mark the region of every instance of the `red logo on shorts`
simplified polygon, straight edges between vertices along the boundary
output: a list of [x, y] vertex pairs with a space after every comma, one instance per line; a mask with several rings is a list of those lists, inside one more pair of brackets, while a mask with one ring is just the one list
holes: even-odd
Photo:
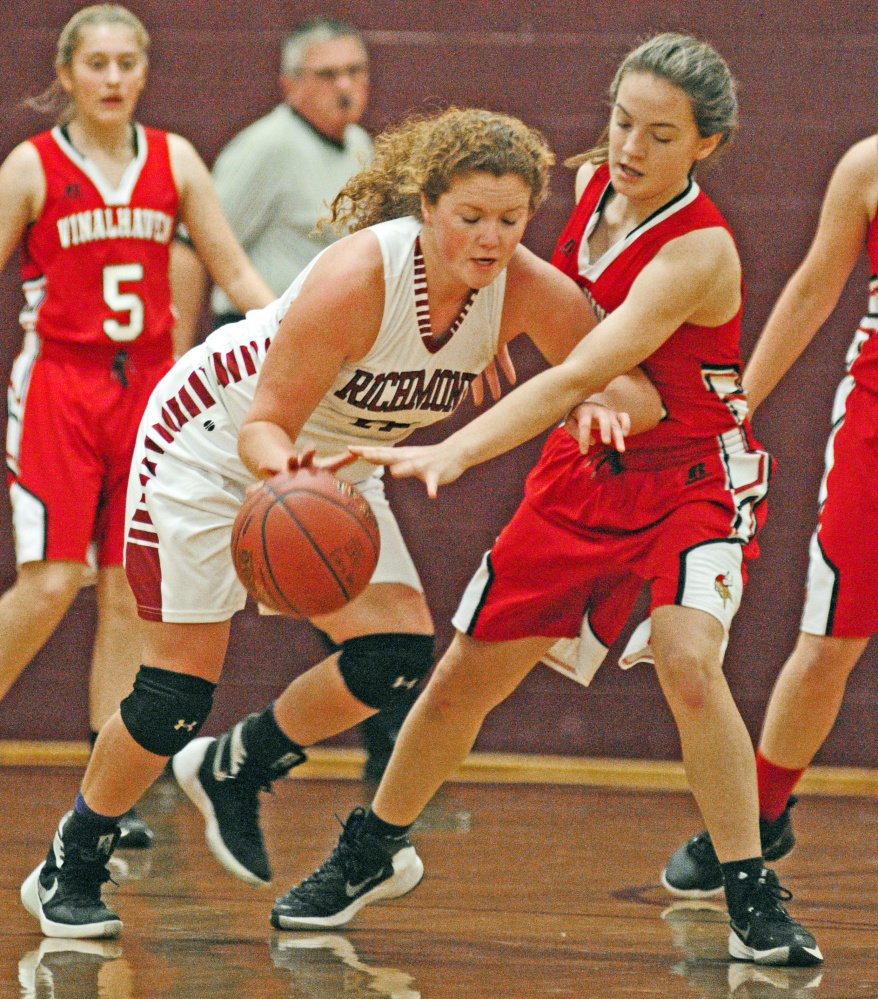
[[715, 578], [714, 588], [722, 598], [724, 607], [726, 602], [732, 598], [732, 594], [730, 588], [730, 583], [725, 575], [721, 574]]

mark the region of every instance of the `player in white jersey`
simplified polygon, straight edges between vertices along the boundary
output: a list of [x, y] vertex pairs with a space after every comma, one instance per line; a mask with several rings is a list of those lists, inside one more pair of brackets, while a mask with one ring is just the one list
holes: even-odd
[[[371, 467], [337, 454], [347, 443], [394, 440], [449, 413], [497, 350], [525, 330], [550, 362], [560, 361], [596, 321], [576, 283], [519, 245], [527, 222], [545, 195], [551, 156], [541, 137], [515, 119], [478, 110], [452, 110], [431, 119], [411, 121], [379, 138], [374, 162], [350, 181], [334, 204], [333, 219], [355, 231], [324, 252], [280, 301], [215, 334], [183, 358], [156, 388], [143, 421], [129, 489], [126, 567], [145, 624], [145, 660], [131, 694], [101, 732], [73, 810], [62, 819], [52, 850], [22, 885], [23, 902], [49, 936], [116, 936], [122, 924], [99, 897], [116, 836], [116, 817], [132, 806], [173, 754], [175, 774], [207, 820], [209, 844], [230, 871], [255, 884], [271, 879], [258, 824], [258, 792], [305, 758], [303, 748], [358, 723], [423, 677], [432, 665], [433, 625], [416, 572]], [[315, 460], [357, 482], [379, 518], [382, 556], [369, 586], [352, 604], [314, 621], [341, 650], [294, 681], [272, 706], [245, 719], [219, 739], [193, 739], [207, 716], [227, 648], [231, 615], [244, 605], [245, 593], [233, 570], [229, 548], [232, 524], [248, 486], [260, 479]], [[660, 417], [662, 403], [640, 371], [620, 377], [608, 400], [631, 399], [649, 426]], [[618, 446], [628, 421], [620, 417], [612, 426]]]
[[[320, 267], [319, 258], [302, 273], [278, 301], [238, 322], [220, 328], [179, 362], [154, 393], [145, 414], [133, 465], [141, 473], [129, 479], [126, 567], [137, 597], [140, 616], [149, 621], [190, 622], [228, 621], [246, 602], [246, 592], [231, 565], [228, 531], [254, 477], [237, 452], [238, 433], [254, 401], [258, 378], [274, 335], [314, 269]], [[294, 440], [296, 453], [314, 449], [319, 460], [344, 453], [349, 443], [393, 443], [451, 413], [498, 350], [506, 282], [505, 270], [471, 297], [442, 336], [433, 337], [427, 317], [418, 318], [416, 305], [421, 287], [426, 291], [420, 221], [410, 216], [375, 224], [364, 239], [377, 240], [383, 275], [383, 312], [377, 337], [364, 357], [346, 360]], [[359, 459], [336, 470], [340, 476], [358, 485], [374, 510], [381, 530], [381, 554], [371, 583], [403, 584], [410, 592], [401, 597], [422, 604], [421, 583], [384, 496], [382, 480], [370, 463]], [[428, 656], [430, 622], [424, 612], [415, 621], [418, 655]], [[194, 510], [191, 499], [208, 491], [212, 495]], [[339, 632], [327, 618], [327, 633], [334, 638]], [[217, 470], [224, 476], [221, 489], [212, 480]], [[181, 544], [166, 545], [171, 532]]]

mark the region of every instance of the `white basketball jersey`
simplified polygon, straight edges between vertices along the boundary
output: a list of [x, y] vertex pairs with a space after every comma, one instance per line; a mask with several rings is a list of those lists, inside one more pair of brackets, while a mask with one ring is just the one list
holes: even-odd
[[[423, 262], [418, 245], [422, 222], [410, 217], [384, 222], [370, 228], [379, 241], [384, 265], [385, 301], [381, 327], [371, 350], [360, 360], [342, 367], [333, 385], [310, 416], [296, 442], [296, 448], [316, 447], [319, 457], [342, 452], [348, 443], [392, 445], [414, 431], [450, 415], [464, 397], [470, 384], [496, 354], [505, 290], [505, 270], [487, 287], [473, 292], [457, 320], [438, 338], [431, 336]], [[235, 426], [239, 428], [252, 401], [262, 361], [281, 320], [315, 264], [311, 263], [277, 301], [262, 309], [249, 312], [243, 321], [220, 328], [205, 339], [203, 367]], [[358, 461], [339, 472], [354, 482], [374, 472], [374, 466]]]

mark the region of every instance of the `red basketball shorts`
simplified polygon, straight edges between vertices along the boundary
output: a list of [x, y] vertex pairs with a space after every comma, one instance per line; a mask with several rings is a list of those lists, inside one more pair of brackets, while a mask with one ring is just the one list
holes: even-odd
[[819, 525], [811, 539], [807, 591], [801, 625], [802, 631], [810, 634], [843, 637], [867, 637], [878, 632], [878, 394], [856, 385], [849, 375], [840, 385], [833, 414], [833, 428], [826, 448], [826, 471], [821, 489]]
[[147, 365], [128, 362], [123, 373], [128, 386], [124, 386], [108, 355], [90, 356], [87, 350], [42, 342], [30, 333], [12, 369], [8, 391], [7, 464], [17, 563], [48, 560], [86, 562], [90, 544], [95, 541], [99, 566], [122, 565], [125, 503], [128, 476], [138, 424], [151, 391], [171, 362]]
[[[764, 451], [752, 449], [737, 429], [718, 438], [716, 450], [693, 463], [658, 469], [625, 469], [622, 455], [620, 471], [607, 462], [578, 477], [578, 496], [563, 495], [564, 518], [558, 515], [558, 493], [542, 485], [555, 473], [568, 494], [574, 483], [562, 470], [565, 462], [586, 466], [555, 433], [549, 439], [540, 462], [532, 474], [524, 500], [468, 586], [453, 620], [456, 629], [488, 642], [535, 636], [576, 637], [585, 619], [594, 637], [608, 647], [621, 631], [644, 583], [650, 586], [652, 607], [675, 604], [703, 610], [720, 620], [727, 632], [739, 604], [746, 576], [746, 561], [759, 552], [754, 539], [764, 517], [771, 459]], [[582, 512], [574, 522], [567, 515], [574, 507]]]

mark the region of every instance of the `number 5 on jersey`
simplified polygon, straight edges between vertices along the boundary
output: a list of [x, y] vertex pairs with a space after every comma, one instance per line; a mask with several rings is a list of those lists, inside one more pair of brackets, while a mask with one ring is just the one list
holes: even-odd
[[137, 338], [144, 328], [144, 307], [142, 299], [134, 292], [120, 292], [120, 283], [143, 280], [143, 265], [138, 263], [106, 265], [103, 269], [103, 297], [109, 308], [115, 312], [128, 312], [128, 324], [120, 323], [116, 318], [104, 319], [103, 328], [108, 337], [115, 342], [130, 342]]

